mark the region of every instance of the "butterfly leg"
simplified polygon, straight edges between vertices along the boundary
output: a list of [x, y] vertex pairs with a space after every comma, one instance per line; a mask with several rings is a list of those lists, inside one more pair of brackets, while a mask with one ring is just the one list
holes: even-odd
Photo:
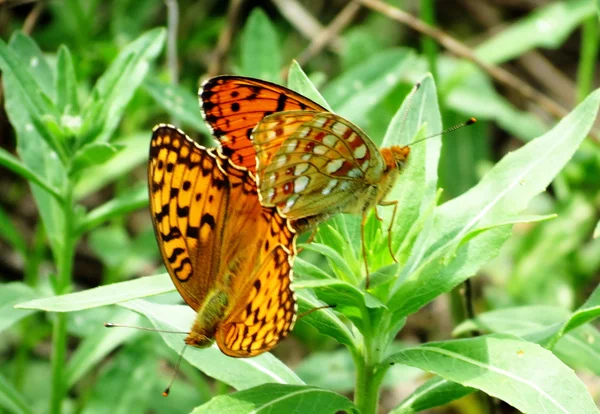
[[367, 218], [367, 210], [363, 211], [363, 212], [361, 224], [361, 240], [362, 250], [364, 261], [366, 274], [365, 283], [365, 288], [368, 289], [369, 287], [369, 274], [368, 259], [366, 246], [365, 241], [365, 226]]
[[[383, 201], [378, 204], [384, 206], [389, 206], [393, 205], [393, 211], [392, 215], [388, 229], [388, 246], [390, 254], [396, 264], [398, 262], [393, 251], [392, 244], [392, 230], [394, 221], [397, 213], [398, 201], [394, 200], [395, 201], [387, 201], [389, 202]], [[377, 215], [377, 210], [375, 206], [376, 213]]]

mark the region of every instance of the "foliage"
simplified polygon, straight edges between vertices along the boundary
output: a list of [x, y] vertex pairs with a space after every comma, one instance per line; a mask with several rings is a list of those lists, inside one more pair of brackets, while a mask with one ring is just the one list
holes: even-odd
[[[8, 334], [0, 343], [15, 354], [0, 354], [0, 407], [14, 413], [52, 412], [288, 412], [377, 412], [382, 389], [412, 380], [414, 392], [388, 409], [395, 413], [410, 413], [467, 400], [479, 390], [525, 412], [599, 412], [579, 373], [600, 374], [600, 334], [593, 322], [600, 314], [598, 211], [600, 165], [599, 146], [586, 139], [600, 108], [600, 90], [585, 90], [580, 104], [554, 126], [546, 125], [531, 113], [520, 110], [494, 90], [490, 77], [476, 66], [455, 58], [427, 58], [411, 47], [398, 48], [379, 35], [393, 24], [373, 12], [341, 35], [346, 47], [334, 58], [326, 56], [304, 66], [310, 76], [295, 62], [287, 67], [287, 85], [360, 125], [380, 146], [407, 145], [442, 130], [442, 122], [476, 115], [480, 122], [444, 137], [437, 136], [413, 145], [409, 162], [387, 199], [400, 201], [391, 244], [400, 263], [394, 263], [388, 251], [387, 229], [392, 209], [379, 208], [384, 224], [371, 211], [365, 230], [372, 284], [366, 292], [360, 245], [360, 218], [339, 214], [320, 226], [314, 243], [305, 243], [293, 269], [301, 313], [329, 303], [337, 306], [302, 316], [294, 332], [301, 344], [291, 344], [310, 352], [297, 367], [269, 353], [250, 359], [229, 359], [216, 348], [185, 350], [181, 367], [185, 380], [178, 378], [168, 401], [159, 396], [171, 373], [158, 368], [161, 358], [175, 364], [182, 349], [182, 334], [190, 328], [195, 313], [182, 303], [166, 273], [152, 275], [147, 263], [160, 261], [148, 215], [144, 170], [152, 124], [172, 118], [211, 142], [194, 97], [199, 67], [184, 68], [181, 84], [172, 84], [156, 62], [162, 59], [167, 30], [152, 27], [158, 6], [151, 1], [125, 1], [109, 6], [111, 35], [101, 34], [100, 2], [50, 9], [52, 23], [43, 29], [50, 37], [13, 32], [8, 43], [0, 40], [0, 62], [5, 109], [16, 138], [16, 155], [0, 147], [0, 165], [28, 183], [40, 218], [34, 237], [26, 237], [12, 221], [13, 211], [0, 209], [0, 237], [24, 263], [22, 281], [3, 282], [0, 291], [0, 331]], [[474, 50], [485, 61], [496, 64], [518, 57], [535, 47], [560, 48], [569, 34], [597, 12], [587, 1], [553, 4], [521, 19]], [[289, 61], [290, 30], [256, 7], [235, 40], [231, 66], [234, 72], [282, 83], [282, 62]], [[449, 296], [456, 302], [458, 286], [479, 274], [488, 276], [476, 316], [455, 314], [454, 330], [440, 341], [413, 342], [404, 337], [413, 319]], [[211, 50], [225, 18], [211, 20], [207, 11], [198, 11], [203, 27], [179, 45], [183, 66], [193, 48]], [[100, 282], [83, 289], [74, 263], [83, 246], [104, 266]], [[523, 145], [491, 164], [490, 126], [494, 125], [523, 141]], [[105, 321], [137, 326], [151, 324], [161, 335], [135, 330], [101, 328]], [[40, 359], [35, 348], [49, 342], [52, 352]], [[417, 80], [421, 86], [409, 102], [405, 97]], [[437, 62], [436, 79], [427, 73], [430, 62]], [[541, 23], [554, 25], [555, 31], [540, 33]], [[144, 224], [130, 231], [139, 211]], [[326, 71], [328, 58], [342, 70]], [[137, 11], [141, 19], [127, 18]]]

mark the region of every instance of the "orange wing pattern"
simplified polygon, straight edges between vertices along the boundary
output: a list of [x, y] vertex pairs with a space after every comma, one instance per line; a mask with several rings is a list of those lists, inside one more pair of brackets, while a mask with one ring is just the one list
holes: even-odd
[[199, 99], [204, 119], [212, 129], [212, 133], [221, 143], [223, 153], [231, 158], [237, 165], [245, 167], [254, 173], [256, 164], [255, 153], [251, 140], [252, 131], [259, 121], [265, 117], [276, 112], [305, 109], [319, 112], [328, 111], [313, 101], [289, 89], [279, 85], [258, 79], [238, 76], [217, 76], [206, 81], [199, 92]]
[[[374, 196], [368, 192], [380, 182], [386, 166], [384, 160], [375, 144], [355, 125], [341, 117], [329, 112], [289, 111], [271, 115], [262, 120], [253, 132], [253, 142], [257, 151], [257, 178], [261, 200], [263, 206], [277, 206], [281, 213], [292, 218], [301, 218], [326, 213], [334, 213], [339, 211], [360, 212], [364, 209], [363, 199], [370, 201]], [[287, 136], [286, 140], [274, 151], [272, 141], [281, 136]]]
[[259, 203], [254, 176], [246, 169], [237, 166], [216, 150], [206, 149], [197, 145], [178, 129], [165, 125], [159, 125], [154, 130], [151, 144], [149, 168], [148, 172], [151, 214], [163, 261], [176, 287], [184, 299], [199, 315], [185, 343], [201, 347], [209, 346], [214, 337], [224, 354], [238, 357], [253, 356], [269, 350], [288, 334], [293, 327], [296, 315], [296, 303], [291, 284], [296, 235], [287, 220], [272, 208], [263, 208]]

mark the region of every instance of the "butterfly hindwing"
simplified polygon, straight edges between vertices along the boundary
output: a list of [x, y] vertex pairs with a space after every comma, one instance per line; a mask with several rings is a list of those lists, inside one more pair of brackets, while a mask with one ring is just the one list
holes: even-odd
[[[379, 181], [386, 165], [376, 146], [358, 127], [341, 117], [330, 112], [287, 111], [268, 116], [259, 123], [253, 133], [253, 141], [257, 154], [257, 177], [262, 204], [266, 206], [277, 206], [282, 213], [290, 217], [300, 218], [332, 211], [343, 211], [347, 203]], [[283, 143], [277, 145], [272, 143], [283, 139]]]
[[206, 81], [199, 92], [199, 99], [205, 121], [211, 127], [213, 134], [220, 142], [224, 154], [231, 157], [233, 162], [254, 172], [256, 163], [254, 149], [251, 142], [251, 134], [253, 129], [262, 118], [276, 112], [292, 110], [306, 109], [316, 111], [327, 111], [323, 107], [309, 99], [287, 88], [263, 80], [237, 76], [217, 76]]
[[295, 295], [291, 287], [291, 269], [290, 252], [283, 246], [279, 245], [272, 249], [252, 278], [248, 279], [244, 288], [239, 290], [234, 298], [236, 306], [223, 323], [216, 336], [217, 342], [222, 352], [230, 356], [239, 357], [253, 356], [271, 349], [292, 330], [296, 317], [297, 308]]

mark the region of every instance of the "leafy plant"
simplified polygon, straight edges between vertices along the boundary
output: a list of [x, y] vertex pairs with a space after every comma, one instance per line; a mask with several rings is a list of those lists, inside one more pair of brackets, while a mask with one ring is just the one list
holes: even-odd
[[[288, 69], [288, 86], [362, 126], [380, 146], [406, 145], [442, 130], [442, 121], [475, 114], [482, 122], [453, 136], [430, 138], [411, 147], [410, 161], [387, 199], [400, 201], [391, 241], [399, 263], [393, 263], [387, 248], [387, 229], [392, 209], [379, 208], [384, 224], [370, 214], [365, 230], [372, 284], [366, 292], [360, 245], [360, 218], [340, 214], [319, 227], [315, 242], [301, 245], [303, 251], [294, 266], [294, 286], [299, 298], [300, 314], [325, 304], [336, 304], [335, 309], [323, 309], [299, 318], [295, 332], [307, 348], [320, 349], [294, 368], [269, 353], [250, 359], [227, 358], [216, 348], [186, 350], [181, 368], [187, 381], [178, 380], [168, 401], [159, 395], [173, 371], [158, 368], [159, 358], [175, 364], [183, 346], [183, 334], [189, 330], [195, 314], [183, 305], [166, 273], [123, 281], [138, 273], [150, 273], [145, 264], [158, 256], [150, 227], [130, 237], [124, 218], [147, 205], [147, 185], [129, 174], [146, 161], [150, 132], [135, 122], [166, 121], [148, 109], [154, 105], [195, 130], [207, 134], [193, 95], [195, 81], [172, 86], [151, 65], [162, 50], [166, 31], [154, 28], [127, 44], [94, 83], [90, 74], [99, 69], [61, 45], [54, 56], [43, 54], [33, 39], [17, 31], [8, 44], [0, 40], [0, 63], [7, 113], [16, 133], [18, 158], [0, 148], [0, 165], [29, 181], [41, 222], [30, 243], [0, 208], [0, 234], [26, 262], [25, 282], [2, 283], [0, 291], [0, 330], [20, 338], [18, 355], [0, 375], [0, 406], [13, 413], [53, 412], [221, 412], [377, 412], [382, 388], [427, 373], [427, 380], [394, 407], [393, 413], [411, 413], [448, 404], [479, 390], [524, 412], [599, 412], [589, 392], [573, 369], [600, 374], [598, 329], [590, 323], [600, 315], [600, 288], [582, 293], [599, 267], [598, 240], [589, 240], [597, 220], [597, 166], [598, 148], [585, 140], [600, 108], [600, 91], [581, 86], [581, 103], [549, 131], [534, 115], [518, 110], [492, 88], [488, 74], [461, 60], [437, 57], [431, 48], [426, 59], [412, 49], [386, 47], [388, 40], [373, 35], [383, 23], [371, 15], [344, 36], [348, 46], [342, 53], [343, 72], [326, 82], [313, 63], [310, 79], [296, 62]], [[499, 63], [537, 46], [558, 47], [569, 33], [595, 13], [589, 2], [553, 5], [523, 19], [479, 47], [476, 52], [487, 62]], [[459, 319], [451, 339], [414, 344], [399, 340], [415, 314], [484, 269], [495, 283], [485, 294], [487, 311]], [[281, 47], [282, 29], [272, 23], [263, 11], [254, 10], [242, 32], [236, 72], [280, 82], [287, 50]], [[88, 7], [52, 8], [64, 38], [73, 40], [75, 50], [98, 50], [107, 39], [93, 43], [93, 17], [100, 7], [95, 3]], [[76, 249], [84, 240], [104, 266], [101, 287], [79, 290], [73, 277]], [[492, 165], [486, 131], [492, 121], [527, 143]], [[125, 19], [129, 9], [150, 16], [151, 6], [126, 2], [114, 8], [111, 29], [133, 40], [144, 24]], [[116, 196], [87, 211], [87, 199], [112, 183]], [[105, 321], [138, 326], [150, 322], [160, 335], [133, 330], [101, 328]], [[51, 334], [50, 366], [29, 353]], [[532, 36], [541, 23], [550, 21], [559, 27], [550, 37]], [[416, 80], [422, 85], [411, 101], [398, 105]], [[51, 377], [51, 393], [40, 396], [38, 381]], [[57, 272], [44, 279], [41, 263], [50, 260]], [[427, 74], [427, 63], [436, 65], [437, 79]], [[212, 25], [198, 37], [213, 38]], [[484, 160], [485, 175], [474, 168]], [[253, 59], [258, 50], [269, 59]], [[52, 257], [44, 257], [46, 241]]]

